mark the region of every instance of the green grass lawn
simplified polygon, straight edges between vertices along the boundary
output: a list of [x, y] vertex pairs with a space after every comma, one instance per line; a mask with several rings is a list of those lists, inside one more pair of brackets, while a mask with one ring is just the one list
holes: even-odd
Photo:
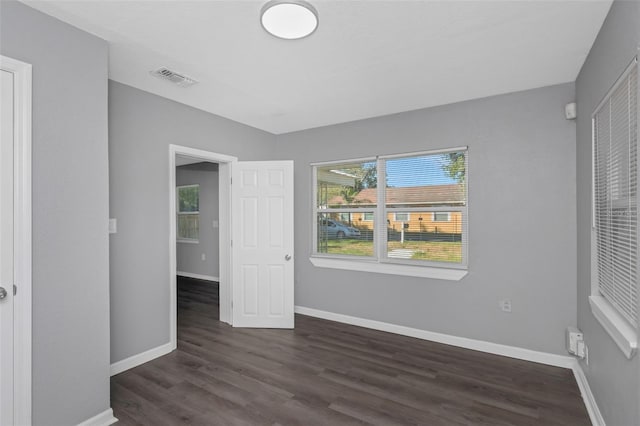
[[367, 256], [374, 256], [373, 242], [371, 241], [350, 239], [329, 239], [327, 242], [327, 253], [332, 254], [350, 255]]
[[398, 241], [388, 242], [388, 251], [400, 248], [413, 250], [412, 259], [426, 260], [456, 263], [461, 263], [462, 259], [462, 242], [426, 241], [413, 241], [402, 243]]
[[[399, 249], [406, 249], [414, 251], [411, 259], [439, 261], [455, 263], [460, 263], [462, 258], [462, 246], [461, 242], [421, 241], [408, 241], [404, 243], [397, 241], [390, 241], [388, 244], [388, 251]], [[327, 241], [327, 253], [334, 254], [365, 256], [374, 256], [374, 251], [373, 242], [369, 241], [352, 239], [332, 239]]]

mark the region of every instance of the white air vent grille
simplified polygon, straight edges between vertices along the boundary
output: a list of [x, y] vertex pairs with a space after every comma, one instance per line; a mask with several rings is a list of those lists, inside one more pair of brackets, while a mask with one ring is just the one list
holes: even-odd
[[168, 81], [180, 87], [188, 87], [198, 83], [196, 80], [185, 75], [171, 70], [165, 67], [162, 67], [150, 72], [154, 76], [161, 79]]

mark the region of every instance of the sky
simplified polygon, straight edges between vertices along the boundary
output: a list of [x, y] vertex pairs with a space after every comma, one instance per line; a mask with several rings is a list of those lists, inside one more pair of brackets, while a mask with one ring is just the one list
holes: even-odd
[[389, 159], [386, 162], [387, 184], [391, 187], [402, 187], [451, 184], [457, 183], [455, 179], [451, 179], [443, 169], [442, 165], [446, 163], [447, 155], [429, 155], [429, 156], [405, 158]]

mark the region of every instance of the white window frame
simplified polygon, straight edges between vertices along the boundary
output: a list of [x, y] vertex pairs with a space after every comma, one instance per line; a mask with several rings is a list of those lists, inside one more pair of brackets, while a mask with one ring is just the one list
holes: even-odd
[[447, 219], [445, 220], [436, 220], [436, 213], [444, 213], [442, 212], [432, 212], [432, 222], [437, 223], [446, 223], [451, 221], [451, 213], [447, 211], [448, 212], [443, 212], [447, 214]]
[[[467, 275], [468, 261], [468, 206], [469, 202], [468, 193], [469, 172], [468, 165], [468, 146], [454, 148], [389, 155], [313, 163], [310, 164], [312, 175], [312, 243], [310, 261], [314, 266], [319, 267], [400, 275], [458, 281]], [[465, 207], [449, 206], [433, 208], [429, 208], [430, 211], [459, 211], [467, 220], [462, 220], [462, 264], [453, 264], [442, 262], [388, 258], [387, 253], [387, 233], [386, 224], [389, 213], [396, 213], [425, 212], [425, 207], [412, 207], [387, 208], [385, 201], [385, 185], [378, 185], [377, 192], [377, 206], [362, 208], [368, 212], [374, 211], [374, 251], [376, 255], [372, 257], [329, 254], [317, 252], [317, 218], [319, 213], [325, 213], [329, 211], [317, 207], [317, 168], [321, 166], [355, 163], [376, 162], [378, 182], [386, 182], [385, 160], [403, 158], [442, 154], [464, 151], [466, 164], [465, 169]], [[330, 209], [335, 213], [352, 211], [355, 209]]]
[[[598, 266], [598, 252], [596, 226], [596, 152], [596, 116], [619, 86], [634, 69], [638, 72], [637, 56], [618, 79], [595, 109], [592, 115], [592, 217], [591, 240], [591, 294], [589, 298], [589, 303], [594, 316], [614, 341], [627, 358], [631, 359], [637, 351], [638, 328], [629, 322], [610, 301], [603, 296], [599, 289]], [[640, 93], [635, 95], [640, 99]]]
[[[199, 228], [198, 231], [198, 238], [185, 238], [179, 236], [179, 217], [183, 215], [198, 215], [199, 218], [200, 211], [194, 212], [184, 212], [180, 211], [180, 189], [198, 187], [198, 198], [200, 198], [199, 184], [191, 184], [189, 185], [181, 185], [176, 187], [176, 242], [180, 243], [195, 244], [199, 244]], [[200, 200], [198, 200], [198, 206], [200, 206]]]
[[[394, 221], [397, 222], [409, 222], [411, 217], [411, 216], [410, 212], [394, 212]], [[402, 220], [398, 219], [397, 216], [398, 214], [405, 215], [406, 215], [407, 218]]]

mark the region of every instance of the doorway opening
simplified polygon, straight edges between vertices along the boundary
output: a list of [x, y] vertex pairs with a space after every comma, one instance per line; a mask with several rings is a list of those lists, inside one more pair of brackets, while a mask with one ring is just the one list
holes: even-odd
[[178, 155], [176, 161], [176, 200], [177, 244], [176, 248], [178, 313], [178, 339], [184, 319], [194, 313], [199, 313], [208, 321], [219, 321], [219, 206], [218, 163], [202, 162], [195, 159]]
[[[177, 348], [178, 276], [185, 288], [198, 288], [206, 290], [202, 296], [212, 302], [215, 293], [219, 294], [219, 312], [217, 317], [220, 321], [232, 324], [231, 305], [231, 174], [232, 164], [238, 161], [235, 157], [176, 145], [170, 145], [169, 173], [170, 178], [170, 332], [172, 349]], [[197, 286], [207, 280], [211, 287]], [[219, 293], [213, 288], [218, 281]]]
[[0, 55], [0, 102], [0, 304], [0, 404], [0, 425], [31, 424], [32, 396], [32, 236], [31, 171], [32, 65]]

